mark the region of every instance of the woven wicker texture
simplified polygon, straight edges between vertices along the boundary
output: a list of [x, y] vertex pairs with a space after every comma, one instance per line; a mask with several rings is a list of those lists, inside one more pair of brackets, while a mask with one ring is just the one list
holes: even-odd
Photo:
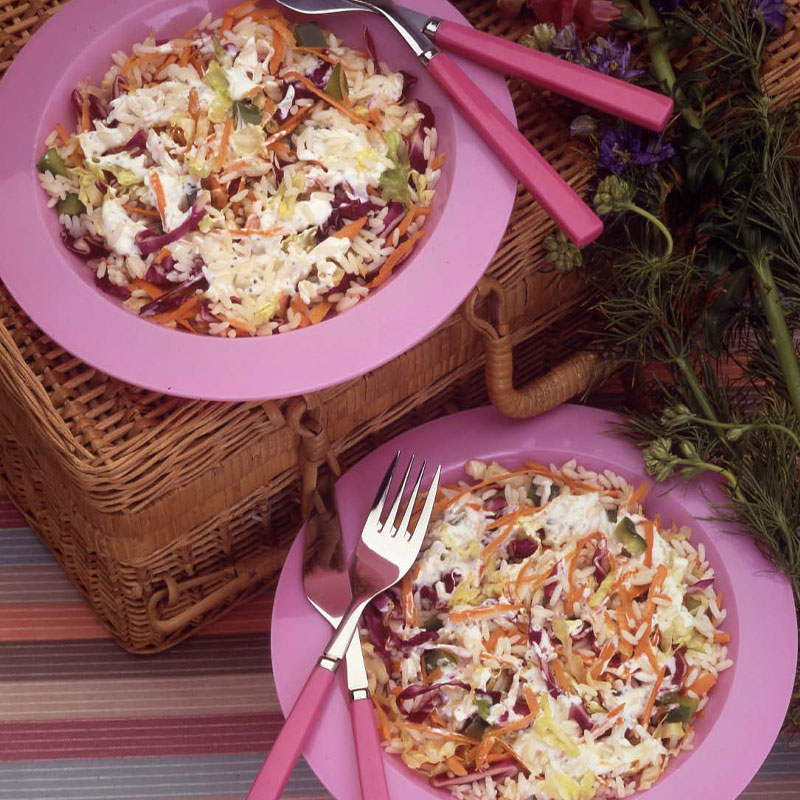
[[[487, 402], [484, 370], [486, 335], [456, 313], [428, 339], [389, 364], [358, 379], [305, 398], [266, 403], [224, 404], [180, 400], [140, 390], [115, 380], [83, 364], [39, 331], [0, 286], [0, 481], [122, 647], [137, 652], [154, 652], [172, 645], [264, 587], [264, 580], [275, 575], [321, 467], [346, 468], [375, 446], [402, 431], [441, 414]], [[511, 344], [518, 344], [513, 377], [523, 382], [559, 363], [574, 351], [586, 321], [578, 311], [588, 294], [575, 277], [554, 281], [552, 273], [542, 270], [543, 240], [553, 226], [529, 195], [520, 192], [509, 229], [488, 272], [503, 293], [502, 343], [490, 345], [497, 368], [493, 398], [511, 393]], [[520, 126], [541, 152], [578, 189], [584, 188], [592, 176], [567, 137], [573, 106], [511, 80]], [[40, 24], [56, 12], [60, 2], [0, 2], [0, 74]], [[793, 15], [786, 35], [772, 44], [767, 83], [783, 101], [795, 97], [800, 44], [792, 34], [797, 17]], [[477, 28], [514, 39], [528, 28], [531, 20], [509, 20], [496, 9], [494, 0], [455, 2]], [[592, 364], [574, 361], [548, 385], [550, 403], [562, 402], [582, 386]], [[487, 316], [486, 300], [478, 300], [477, 317]]]

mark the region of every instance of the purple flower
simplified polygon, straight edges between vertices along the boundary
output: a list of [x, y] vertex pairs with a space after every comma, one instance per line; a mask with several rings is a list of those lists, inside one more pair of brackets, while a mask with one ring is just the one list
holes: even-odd
[[558, 30], [551, 40], [550, 45], [552, 54], [565, 60], [581, 63], [583, 59], [581, 47], [574, 26], [569, 24]]
[[651, 137], [645, 144], [642, 130], [632, 126], [627, 126], [619, 130], [608, 126], [600, 142], [598, 164], [601, 168], [621, 176], [631, 165], [650, 167], [661, 161], [671, 158], [675, 155], [675, 148], [670, 144], [664, 144], [659, 137]]
[[593, 43], [586, 48], [584, 64], [599, 72], [621, 79], [629, 79], [643, 74], [643, 70], [628, 69], [631, 52], [631, 46], [629, 42], [624, 44], [616, 38], [608, 39], [599, 36]]
[[661, 14], [675, 12], [680, 5], [680, 0], [657, 0], [654, 4], [656, 10]]
[[787, 11], [785, 0], [754, 0], [751, 9], [751, 14], [753, 18], [763, 18], [765, 25], [774, 32], [784, 33], [785, 28]]

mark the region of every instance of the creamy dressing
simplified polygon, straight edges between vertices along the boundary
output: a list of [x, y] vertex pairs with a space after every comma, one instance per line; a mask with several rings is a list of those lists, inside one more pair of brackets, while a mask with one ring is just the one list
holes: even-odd
[[146, 229], [145, 225], [131, 219], [122, 207], [121, 201], [107, 195], [102, 207], [101, 218], [104, 235], [111, 249], [119, 255], [139, 254], [139, 249], [135, 242], [135, 238], [138, 233]]

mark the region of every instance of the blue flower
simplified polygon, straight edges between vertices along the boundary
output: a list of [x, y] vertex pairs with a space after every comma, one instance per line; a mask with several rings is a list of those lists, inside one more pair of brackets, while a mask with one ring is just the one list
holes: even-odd
[[787, 10], [785, 0], [754, 0], [751, 9], [751, 15], [755, 18], [762, 17], [767, 28], [774, 32], [784, 33], [786, 22]]
[[624, 44], [618, 39], [607, 39], [599, 36], [592, 44], [587, 47], [584, 61], [585, 65], [602, 73], [621, 79], [629, 79], [642, 74], [644, 70], [628, 69], [631, 52], [631, 46], [629, 42]]
[[631, 125], [620, 129], [608, 127], [605, 132], [600, 142], [599, 149], [598, 166], [610, 172], [620, 175], [632, 166], [652, 167], [657, 163], [675, 156], [675, 148], [670, 144], [664, 144], [659, 137], [651, 137], [645, 144], [642, 130]]

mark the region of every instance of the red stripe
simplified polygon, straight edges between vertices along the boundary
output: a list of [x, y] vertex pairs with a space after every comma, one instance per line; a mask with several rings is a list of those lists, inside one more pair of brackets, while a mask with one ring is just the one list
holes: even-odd
[[[19, 641], [32, 641], [105, 639], [110, 637], [110, 633], [97, 621], [88, 605], [83, 602], [57, 603], [0, 604], [0, 642]], [[227, 635], [269, 632], [272, 609], [272, 593], [256, 598], [200, 631], [196, 635]]]
[[261, 713], [250, 715], [157, 718], [124, 720], [110, 719], [8, 723], [0, 725], [0, 750], [4, 761], [88, 758], [99, 758], [226, 754], [263, 751], [269, 742], [273, 742], [284, 719], [278, 714]]

